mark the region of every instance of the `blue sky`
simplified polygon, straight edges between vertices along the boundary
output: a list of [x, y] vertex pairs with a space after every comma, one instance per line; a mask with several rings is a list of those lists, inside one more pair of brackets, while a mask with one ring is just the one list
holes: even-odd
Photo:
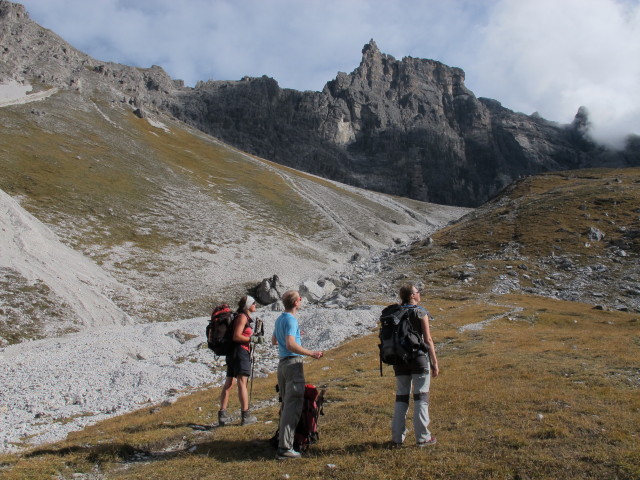
[[596, 138], [617, 145], [626, 133], [640, 134], [640, 0], [177, 0], [22, 0], [32, 19], [59, 35], [80, 50], [100, 60], [144, 67], [160, 64], [173, 78], [182, 79], [191, 87], [199, 80], [234, 80], [242, 77], [267, 75], [277, 80], [281, 87], [302, 90], [319, 90], [340, 71], [351, 72], [360, 64], [362, 46], [373, 38], [382, 52], [400, 59], [405, 56], [434, 59], [466, 71], [466, 85], [478, 96], [494, 98], [509, 108], [529, 114], [536, 111], [546, 118], [568, 124], [580, 106], [586, 106], [591, 114]]

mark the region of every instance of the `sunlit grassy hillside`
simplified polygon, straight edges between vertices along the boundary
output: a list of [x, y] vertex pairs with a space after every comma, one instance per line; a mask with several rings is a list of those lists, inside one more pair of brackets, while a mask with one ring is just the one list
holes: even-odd
[[[217, 301], [230, 301], [265, 278], [276, 275], [290, 288], [306, 278], [317, 278], [343, 268], [355, 252], [361, 255], [424, 235], [458, 217], [465, 211], [371, 193], [306, 175], [239, 152], [168, 117], [151, 115], [140, 119], [128, 105], [105, 100], [96, 89], [92, 96], [73, 90], [61, 90], [43, 101], [0, 108], [0, 188], [20, 201], [22, 206], [53, 229], [63, 242], [91, 258], [122, 283], [135, 289], [137, 294], [113, 299], [132, 316], [145, 320], [161, 320], [203, 315]], [[5, 272], [0, 281], [0, 298], [30, 319], [34, 313], [24, 312], [34, 286], [17, 272]], [[59, 316], [45, 304], [55, 302], [45, 290], [39, 303], [47, 310], [44, 316]], [[15, 279], [21, 286], [20, 303], [10, 291], [15, 289]]]
[[[218, 388], [183, 397], [171, 406], [146, 408], [69, 435], [68, 440], [19, 455], [0, 456], [0, 477], [8, 479], [62, 478], [121, 479], [225, 479], [246, 478], [425, 479], [448, 478], [473, 479], [637, 479], [640, 475], [640, 372], [636, 363], [640, 349], [639, 318], [635, 314], [594, 310], [589, 305], [520, 295], [490, 296], [485, 303], [428, 297], [434, 317], [433, 332], [439, 353], [441, 375], [431, 383], [431, 428], [439, 443], [425, 450], [411, 446], [412, 432], [408, 435], [406, 447], [394, 451], [387, 448], [394, 397], [394, 378], [389, 366], [380, 377], [375, 335], [358, 339], [306, 364], [307, 380], [327, 388], [327, 402], [320, 423], [321, 439], [301, 461], [279, 462], [268, 442], [275, 429], [278, 413], [274, 390], [275, 376], [254, 380], [253, 397], [260, 423], [247, 427], [234, 426], [204, 431], [193, 429], [189, 424], [210, 424], [216, 419]], [[464, 328], [483, 321], [483, 328]], [[234, 397], [230, 408], [238, 408]]]
[[[640, 168], [619, 170], [593, 170], [553, 173], [522, 179], [508, 188], [493, 200], [466, 216], [454, 225], [440, 230], [427, 241], [417, 242], [401, 256], [388, 263], [385, 278], [392, 279], [404, 276], [423, 281], [434, 294], [453, 297], [482, 296], [488, 293], [522, 292], [590, 303], [606, 308], [640, 312]], [[379, 285], [371, 284], [369, 296], [379, 289]]]

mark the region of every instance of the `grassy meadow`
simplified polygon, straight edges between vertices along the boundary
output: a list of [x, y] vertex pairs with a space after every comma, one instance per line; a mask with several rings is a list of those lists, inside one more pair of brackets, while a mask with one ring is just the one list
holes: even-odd
[[[423, 450], [413, 446], [413, 433], [409, 431], [405, 448], [388, 450], [394, 395], [393, 369], [385, 365], [380, 376], [375, 333], [340, 346], [318, 361], [309, 361], [305, 364], [307, 381], [327, 388], [325, 414], [320, 420], [320, 439], [301, 460], [277, 461], [268, 441], [276, 429], [278, 413], [273, 376], [254, 379], [253, 400], [260, 423], [248, 427], [232, 426], [202, 431], [191, 428], [189, 424], [211, 424], [216, 417], [219, 388], [212, 388], [183, 397], [172, 405], [146, 408], [70, 434], [65, 441], [32, 449], [21, 454], [0, 456], [0, 479], [78, 478], [79, 473], [91, 474], [85, 478], [132, 479], [232, 479], [243, 478], [338, 479], [425, 479], [434, 478], [486, 479], [640, 479], [640, 408], [639, 383], [640, 320], [637, 314], [593, 309], [591, 305], [553, 300], [531, 296], [510, 295], [477, 300], [427, 299], [434, 317], [433, 333], [438, 349], [442, 374], [431, 382], [431, 429], [439, 443]], [[482, 328], [474, 329], [460, 327], [484, 321]], [[234, 394], [229, 408], [238, 408]]]

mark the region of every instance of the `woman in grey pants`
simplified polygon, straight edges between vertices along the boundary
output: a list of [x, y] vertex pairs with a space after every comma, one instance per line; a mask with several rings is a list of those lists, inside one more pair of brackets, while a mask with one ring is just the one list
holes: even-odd
[[438, 377], [439, 370], [434, 343], [431, 336], [429, 326], [429, 313], [417, 304], [420, 302], [420, 290], [411, 284], [403, 286], [400, 290], [400, 298], [402, 302], [402, 307], [409, 311], [409, 319], [412, 323], [415, 330], [421, 333], [427, 348], [427, 352], [420, 352], [408, 365], [394, 365], [394, 371], [396, 378], [396, 398], [392, 423], [392, 446], [401, 446], [405, 440], [406, 434], [405, 422], [408, 410], [412, 387], [413, 387], [414, 408], [413, 422], [416, 444], [420, 447], [436, 444], [436, 439], [431, 434], [428, 428], [430, 422], [429, 413], [429, 393], [431, 376]]

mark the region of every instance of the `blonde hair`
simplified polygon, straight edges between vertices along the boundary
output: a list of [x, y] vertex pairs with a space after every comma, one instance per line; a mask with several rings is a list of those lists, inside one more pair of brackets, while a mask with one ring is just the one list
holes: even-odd
[[296, 302], [300, 296], [298, 292], [294, 290], [290, 290], [285, 292], [282, 296], [282, 299], [284, 306], [286, 310], [290, 310], [294, 308]]

